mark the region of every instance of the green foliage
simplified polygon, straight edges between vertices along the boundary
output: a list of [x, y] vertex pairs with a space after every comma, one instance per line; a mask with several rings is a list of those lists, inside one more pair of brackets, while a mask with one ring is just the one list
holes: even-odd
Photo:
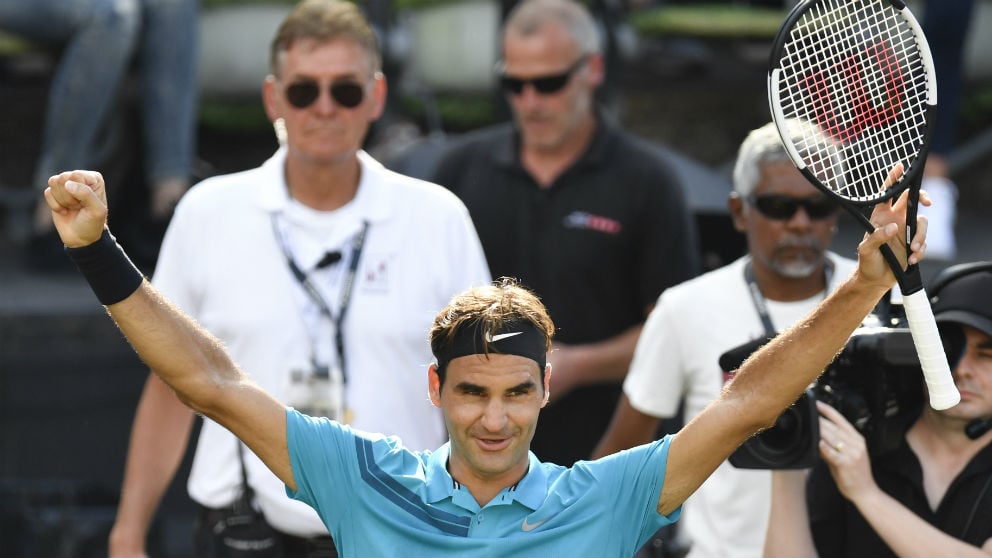
[[[497, 119], [497, 109], [494, 97], [487, 95], [468, 95], [438, 94], [435, 99], [439, 116], [446, 131], [460, 132], [470, 130], [494, 123]], [[422, 121], [425, 117], [425, 109], [423, 101], [419, 98], [414, 96], [404, 96], [401, 100], [403, 111]]]
[[413, 10], [436, 6], [455, 3], [464, 0], [394, 0], [393, 3], [394, 9], [399, 10]]
[[690, 36], [706, 38], [746, 38], [769, 39], [774, 37], [785, 18], [786, 12], [782, 10], [731, 5], [708, 4], [695, 6], [685, 5], [671, 5], [635, 12], [630, 16], [629, 21], [636, 31], [647, 36]]
[[[469, 0], [393, 0], [393, 7], [397, 10], [413, 10], [427, 8], [442, 5], [468, 1]], [[592, 0], [579, 0], [586, 5], [591, 5]], [[495, 2], [498, 0], [489, 0]]]
[[14, 34], [10, 34], [0, 31], [0, 55], [7, 56], [17, 55], [35, 50], [35, 46], [29, 41], [21, 37]]
[[992, 124], [992, 84], [983, 84], [977, 83], [966, 87], [962, 94], [959, 118], [960, 135], [969, 136], [987, 130]]
[[199, 120], [200, 124], [207, 127], [230, 132], [252, 132], [272, 127], [268, 119], [260, 101], [256, 99], [239, 101], [219, 100], [212, 100], [202, 99], [199, 108]]
[[276, 4], [291, 5], [295, 4], [299, 0], [202, 0], [202, 8], [206, 9], [222, 7], [228, 7], [240, 5], [253, 5]]

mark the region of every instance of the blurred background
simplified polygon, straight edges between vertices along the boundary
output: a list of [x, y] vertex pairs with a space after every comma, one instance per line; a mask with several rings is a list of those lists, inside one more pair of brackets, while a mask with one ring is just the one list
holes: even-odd
[[[0, 31], [0, 557], [103, 557], [118, 497], [131, 421], [146, 371], [103, 312], [82, 279], [73, 273], [41, 273], [24, 264], [23, 252], [37, 189], [31, 182], [52, 73], [61, 45], [37, 43]], [[793, 1], [713, 1], [589, 0], [602, 28], [611, 67], [600, 101], [627, 128], [653, 141], [677, 169], [699, 228], [704, 266], [711, 270], [743, 253], [742, 239], [732, 229], [724, 207], [736, 148], [748, 131], [770, 120], [764, 86], [770, 43]], [[507, 6], [498, 0], [367, 0], [361, 3], [380, 36], [391, 94], [386, 114], [369, 135], [366, 149], [390, 167], [418, 177], [428, 177], [441, 147], [456, 135], [509, 117], [492, 72], [498, 56], [498, 27]], [[199, 103], [195, 179], [255, 167], [276, 150], [276, 138], [260, 104], [260, 87], [267, 70], [269, 39], [293, 2], [280, 0], [203, 0], [200, 4], [198, 78]], [[992, 34], [992, 0], [977, 0], [966, 40], [956, 148], [948, 157], [950, 175], [959, 188], [956, 262], [991, 258], [992, 211]], [[162, 229], [149, 225], [139, 137], [136, 79], [130, 75], [101, 136], [102, 167], [110, 184], [124, 184], [112, 193], [111, 224], [122, 243], [146, 274], [152, 272]], [[184, 490], [189, 454], [158, 515], [149, 551], [156, 557], [187, 557], [193, 511]], [[852, 256], [861, 231], [852, 219], [844, 220], [834, 248]], [[927, 2], [909, 2], [919, 18]], [[929, 272], [954, 262], [931, 262]]]

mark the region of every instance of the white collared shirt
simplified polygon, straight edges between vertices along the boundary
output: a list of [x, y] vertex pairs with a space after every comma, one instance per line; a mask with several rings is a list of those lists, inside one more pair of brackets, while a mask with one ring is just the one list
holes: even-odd
[[[292, 207], [284, 179], [285, 149], [281, 149], [257, 169], [207, 179], [190, 190], [180, 203], [165, 238], [154, 278], [155, 286], [224, 343], [236, 362], [266, 390], [282, 400], [288, 373], [294, 368], [309, 366], [308, 330], [300, 308], [306, 297], [289, 271], [272, 226], [272, 213], [283, 212], [302, 268], [309, 269], [328, 247], [342, 246], [366, 219], [370, 223], [345, 324], [345, 353], [349, 362], [348, 403], [354, 411], [354, 428], [399, 435], [409, 448], [434, 449], [447, 439], [440, 415], [428, 400], [426, 372], [431, 356], [426, 334], [435, 315], [453, 296], [469, 287], [488, 283], [489, 275], [482, 248], [464, 205], [446, 189], [389, 171], [364, 152], [360, 153], [361, 177], [355, 198], [329, 218], [328, 230], [321, 231], [321, 217]], [[239, 491], [240, 476], [234, 436], [208, 419], [202, 427], [188, 486], [192, 499], [213, 508], [229, 505]], [[247, 454], [249, 479], [270, 522], [284, 532], [304, 536], [326, 532], [314, 510], [285, 496], [284, 485], [253, 455]], [[327, 298], [337, 304], [336, 293]]]

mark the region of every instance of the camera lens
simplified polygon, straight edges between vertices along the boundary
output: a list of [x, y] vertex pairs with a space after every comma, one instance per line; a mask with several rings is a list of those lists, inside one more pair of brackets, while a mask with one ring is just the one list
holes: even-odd
[[812, 465], [816, 458], [816, 441], [818, 437], [818, 416], [810, 392], [801, 395], [797, 402], [785, 410], [776, 421], [774, 426], [761, 432], [745, 442], [730, 457], [731, 464], [739, 468], [762, 469], [777, 469], [804, 468]]
[[794, 451], [801, 441], [803, 432], [801, 421], [798, 411], [793, 407], [788, 407], [777, 420], [774, 427], [758, 434], [757, 441], [763, 451], [769, 455], [784, 455]]

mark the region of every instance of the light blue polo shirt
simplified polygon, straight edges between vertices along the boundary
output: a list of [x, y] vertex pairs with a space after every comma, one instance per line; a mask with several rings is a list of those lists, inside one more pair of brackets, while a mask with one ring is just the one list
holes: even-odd
[[448, 444], [433, 452], [413, 452], [403, 447], [398, 438], [362, 433], [327, 419], [310, 417], [287, 409], [288, 448], [297, 491], [288, 495], [314, 507], [334, 538], [341, 556], [357, 558], [476, 557], [549, 558], [555, 557], [630, 558], [657, 529], [678, 519], [681, 509], [665, 517], [656, 511], [665, 472], [670, 437], [595, 461], [582, 461], [569, 468], [541, 462], [531, 452], [529, 471], [517, 485], [505, 489], [481, 509], [467, 489], [457, 484], [447, 472]]

